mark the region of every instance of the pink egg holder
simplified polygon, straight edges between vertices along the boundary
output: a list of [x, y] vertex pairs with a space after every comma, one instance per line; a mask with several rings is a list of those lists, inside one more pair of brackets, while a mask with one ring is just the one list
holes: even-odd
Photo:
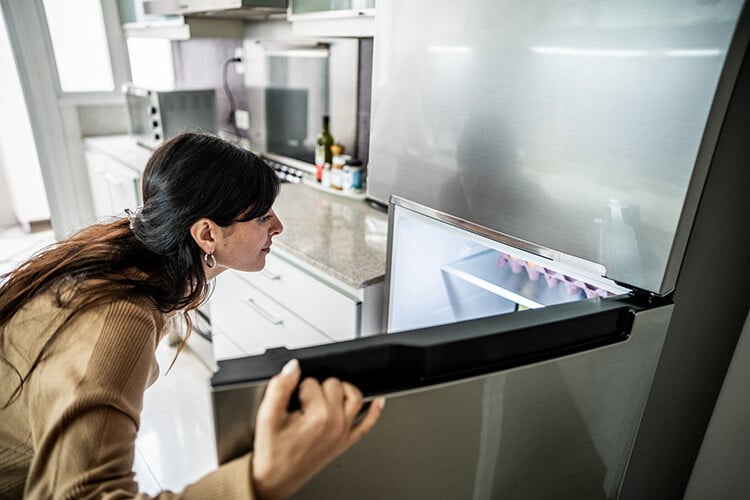
[[525, 269], [526, 273], [531, 281], [538, 281], [541, 276], [544, 276], [547, 286], [551, 288], [556, 288], [561, 282], [569, 295], [576, 295], [582, 290], [587, 298], [602, 297], [608, 297], [614, 294], [602, 288], [595, 287], [582, 281], [525, 260], [499, 252], [497, 260], [497, 266], [502, 269], [507, 263], [514, 274], [519, 274]]

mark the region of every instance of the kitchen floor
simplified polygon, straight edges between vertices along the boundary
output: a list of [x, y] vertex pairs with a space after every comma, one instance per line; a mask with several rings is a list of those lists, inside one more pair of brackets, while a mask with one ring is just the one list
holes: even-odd
[[[170, 371], [168, 368], [176, 353], [176, 346], [169, 345], [169, 341], [166, 337], [156, 351], [161, 373], [156, 383], [145, 392], [140, 431], [136, 442], [135, 473], [141, 492], [154, 494], [162, 490], [178, 491], [217, 467], [211, 410], [209, 381], [212, 371], [189, 348], [183, 349]], [[54, 236], [49, 223], [34, 223], [30, 233], [25, 233], [20, 226], [0, 226], [0, 274], [8, 272], [39, 250], [55, 242]]]

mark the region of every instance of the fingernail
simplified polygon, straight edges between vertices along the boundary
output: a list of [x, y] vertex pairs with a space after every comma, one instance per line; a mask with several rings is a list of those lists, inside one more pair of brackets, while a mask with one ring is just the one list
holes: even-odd
[[384, 397], [381, 397], [377, 398], [376, 402], [380, 409], [381, 410], [383, 410], [385, 406], [386, 402], [386, 400]]
[[291, 359], [282, 367], [281, 373], [286, 376], [290, 376], [296, 373], [299, 368], [299, 363], [297, 359]]

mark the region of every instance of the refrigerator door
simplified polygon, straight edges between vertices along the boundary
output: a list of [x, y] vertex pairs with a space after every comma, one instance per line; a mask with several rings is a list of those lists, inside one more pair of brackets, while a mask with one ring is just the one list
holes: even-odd
[[701, 2], [583, 2], [572, 8], [565, 2], [520, 2], [508, 0], [471, 0], [456, 2], [378, 0], [375, 41], [367, 195], [387, 204], [393, 194], [547, 249], [603, 265], [608, 278], [662, 295], [673, 289], [688, 233], [725, 109], [724, 91], [731, 91], [736, 65], [725, 64], [743, 1]]
[[299, 492], [294, 498], [416, 499], [421, 498], [613, 498], [617, 493], [633, 443], [673, 306], [639, 304], [635, 298], [594, 299], [511, 314], [291, 351], [276, 348], [260, 356], [222, 361], [212, 381], [217, 450], [220, 464], [251, 449], [255, 414], [267, 381], [292, 357], [299, 359], [303, 374], [323, 380], [331, 375], [355, 383], [368, 398], [385, 394], [388, 401], [380, 422], [365, 438], [330, 465]]

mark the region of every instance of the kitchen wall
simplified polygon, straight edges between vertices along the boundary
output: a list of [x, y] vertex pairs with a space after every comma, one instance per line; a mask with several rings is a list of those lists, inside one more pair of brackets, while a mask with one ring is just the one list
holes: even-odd
[[124, 104], [115, 104], [109, 105], [97, 104], [95, 105], [80, 105], [76, 107], [78, 121], [82, 137], [123, 134], [128, 133], [128, 128], [129, 124], [127, 112]]
[[[217, 111], [219, 130], [226, 134], [246, 136], [246, 131], [235, 129], [230, 116], [230, 99], [223, 87], [222, 75], [224, 62], [233, 57], [236, 49], [260, 39], [289, 39], [293, 37], [290, 23], [282, 20], [248, 21], [245, 25], [245, 40], [214, 38], [196, 38], [174, 43], [175, 84], [179, 87], [212, 87], [216, 89]], [[346, 69], [345, 73], [357, 82], [357, 108], [356, 154], [366, 167], [368, 158], [373, 38], [360, 38], [359, 51], [359, 67]], [[236, 109], [248, 109], [248, 98], [244, 83], [244, 75], [237, 73], [231, 64], [227, 70], [227, 84], [232, 95]]]
[[[219, 130], [234, 134], [234, 128], [230, 118], [230, 99], [224, 90], [222, 76], [224, 62], [233, 57], [236, 49], [242, 47], [242, 40], [213, 38], [196, 38], [183, 41], [175, 42], [174, 47], [175, 83], [178, 88], [206, 88], [211, 87], [216, 89], [216, 103]], [[241, 109], [247, 109], [247, 95], [244, 88], [244, 76], [235, 72], [232, 64], [227, 69], [227, 85], [234, 99], [235, 105]]]

